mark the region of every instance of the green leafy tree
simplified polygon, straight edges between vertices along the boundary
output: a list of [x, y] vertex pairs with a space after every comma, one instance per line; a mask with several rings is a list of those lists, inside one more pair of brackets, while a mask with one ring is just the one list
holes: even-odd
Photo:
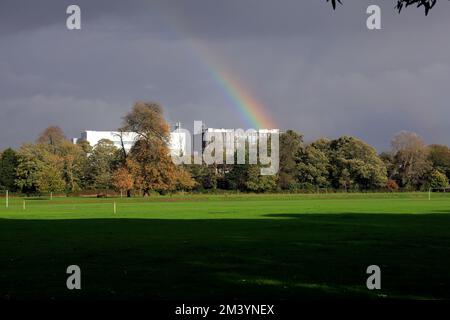
[[261, 175], [261, 166], [254, 164], [238, 164], [231, 166], [229, 171], [225, 173], [225, 179], [227, 183], [227, 188], [232, 190], [236, 190], [254, 192], [261, 192], [274, 191], [277, 187], [277, 175]]
[[432, 164], [433, 168], [442, 172], [446, 174], [447, 178], [450, 178], [450, 149], [448, 146], [442, 145], [435, 145], [437, 144], [428, 146], [428, 159]]
[[42, 153], [41, 160], [47, 164], [57, 162], [58, 164], [57, 168], [59, 169], [65, 183], [64, 191], [68, 192], [74, 192], [78, 191], [84, 186], [85, 170], [87, 155], [81, 144], [74, 144], [70, 141], [66, 139], [65, 135], [61, 128], [54, 126], [50, 126], [41, 132], [35, 144], [42, 150], [46, 151]]
[[59, 155], [54, 154], [52, 149], [47, 148], [47, 146], [43, 144], [25, 144], [17, 151], [18, 159], [18, 163], [16, 173], [16, 184], [20, 189], [23, 192], [27, 194], [47, 192], [61, 192], [65, 190], [65, 183], [63, 175], [63, 169], [64, 163]]
[[338, 177], [337, 175], [337, 183], [338, 187], [343, 189], [346, 191], [348, 191], [348, 189], [352, 188], [354, 184], [354, 180], [353, 180], [352, 176], [349, 171], [348, 168], [343, 168], [345, 169], [342, 169], [339, 175]]
[[90, 171], [91, 169], [89, 157], [93, 150], [92, 146], [90, 146], [89, 142], [82, 140], [78, 140], [77, 144], [80, 150], [78, 156], [75, 161], [76, 161], [77, 176], [78, 180], [78, 185], [81, 190], [93, 189], [92, 183], [91, 185], [92, 181], [90, 178], [91, 174]]
[[260, 175], [261, 170], [261, 166], [257, 165], [246, 165], [246, 177], [245, 186], [247, 191], [260, 193], [262, 192], [266, 192], [275, 190], [277, 183], [277, 175]]
[[16, 171], [18, 163], [18, 158], [16, 153], [13, 149], [9, 148], [2, 152], [0, 159], [0, 187], [13, 192], [16, 191], [17, 187], [15, 183], [16, 177]]
[[328, 157], [326, 152], [319, 148], [314, 144], [310, 144], [305, 147], [301, 152], [300, 157], [300, 161], [298, 165], [298, 179], [303, 188], [308, 189], [313, 189], [317, 187], [322, 188], [329, 186], [329, 173], [330, 165]]
[[298, 166], [300, 159], [300, 155], [302, 150], [303, 136], [298, 133], [291, 130], [289, 130], [280, 135], [280, 147], [279, 152], [280, 166], [278, 176], [278, 184], [280, 188], [286, 190], [291, 189], [295, 189], [298, 185]]
[[433, 170], [433, 171], [430, 176], [430, 187], [436, 189], [448, 188], [449, 181], [446, 175], [443, 173], [437, 170]]
[[395, 168], [394, 176], [400, 187], [407, 189], [417, 190], [421, 188], [421, 186], [427, 182], [430, 173], [432, 169], [432, 163], [428, 159], [428, 149], [420, 136], [412, 132], [403, 131], [394, 136], [391, 142], [394, 166]]
[[379, 156], [380, 158], [383, 162], [386, 167], [387, 171], [387, 175], [389, 179], [395, 181], [394, 179], [396, 172], [396, 166], [392, 152], [381, 152]]
[[238, 164], [231, 166], [231, 167], [225, 174], [224, 179], [226, 183], [226, 188], [232, 190], [246, 191], [247, 186], [246, 185], [247, 178], [248, 164]]
[[38, 181], [40, 172], [44, 169], [44, 164], [36, 158], [24, 153], [19, 151], [18, 163], [16, 171], [16, 185], [21, 192], [28, 195], [39, 192], [39, 183]]
[[84, 184], [83, 180], [86, 168], [88, 157], [80, 145], [71, 143], [72, 142], [65, 140], [60, 146], [60, 156], [63, 163], [63, 170], [62, 172], [66, 186], [66, 190], [69, 192], [75, 192], [81, 190]]
[[101, 139], [94, 148], [92, 152], [89, 156], [89, 176], [90, 184], [94, 189], [99, 190], [108, 190], [112, 188], [112, 176], [114, 169], [113, 164], [115, 163], [117, 155], [117, 149], [114, 145], [112, 141], [105, 139]]
[[38, 189], [40, 193], [58, 193], [66, 191], [66, 184], [60, 171], [56, 166], [48, 165], [44, 165], [37, 175], [37, 183]]
[[215, 166], [211, 165], [207, 166], [207, 165], [192, 164], [185, 167], [185, 170], [189, 171], [191, 176], [196, 182], [195, 189], [199, 191], [204, 190], [216, 190], [218, 185], [217, 177], [216, 173]]
[[15, 183], [20, 191], [27, 194], [34, 193], [38, 191], [38, 176], [40, 171], [42, 170], [43, 164], [34, 153], [32, 149], [33, 145], [29, 144], [23, 144], [17, 153], [17, 157], [16, 178]]
[[331, 166], [331, 181], [334, 187], [340, 187], [345, 189], [366, 190], [381, 188], [385, 187], [387, 180], [387, 173], [386, 168], [383, 162], [378, 156], [375, 149], [361, 140], [351, 137], [345, 136], [330, 142], [328, 158]]

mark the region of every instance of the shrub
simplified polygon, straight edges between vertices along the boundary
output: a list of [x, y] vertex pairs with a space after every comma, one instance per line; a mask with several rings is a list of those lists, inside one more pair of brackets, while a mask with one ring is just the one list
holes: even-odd
[[390, 178], [387, 182], [386, 187], [389, 190], [387, 191], [393, 192], [398, 191], [399, 187], [396, 181], [391, 179]]

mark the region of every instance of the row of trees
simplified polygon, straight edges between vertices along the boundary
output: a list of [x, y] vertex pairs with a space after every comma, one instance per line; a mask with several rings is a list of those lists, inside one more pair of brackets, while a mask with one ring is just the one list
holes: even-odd
[[[426, 190], [430, 188], [447, 188], [450, 175], [450, 148], [443, 145], [433, 145], [427, 146], [421, 138], [415, 133], [403, 131], [398, 134], [392, 139], [390, 151], [377, 154], [375, 149], [361, 140], [353, 137], [341, 137], [335, 140], [321, 139], [307, 145], [303, 145], [301, 136], [289, 130], [282, 138], [281, 145], [281, 157], [285, 159], [281, 167], [279, 184], [282, 189], [301, 189], [328, 188], [350, 190], [388, 190], [392, 191], [400, 189], [405, 190]], [[292, 138], [297, 141], [295, 149], [290, 147]]]
[[424, 190], [430, 188], [447, 188], [450, 175], [450, 148], [443, 145], [426, 145], [416, 133], [401, 132], [393, 138], [391, 151], [378, 154], [374, 148], [357, 138], [344, 136], [334, 140], [322, 138], [308, 144], [304, 143], [302, 134], [290, 130], [280, 135], [280, 170], [276, 176], [260, 176], [260, 165], [195, 165], [175, 166], [170, 158], [168, 146], [170, 136], [169, 127], [163, 116], [162, 108], [156, 103], [135, 103], [130, 112], [125, 116], [119, 132], [135, 132], [139, 138], [128, 153], [124, 147], [118, 148], [109, 140], [102, 140], [92, 148], [85, 140], [74, 144], [67, 140], [62, 130], [57, 127], [49, 127], [42, 132], [35, 142], [22, 145], [18, 150], [7, 149], [2, 152], [0, 158], [0, 189], [30, 194], [37, 193], [72, 193], [89, 190], [105, 193], [112, 189], [125, 192], [129, 196], [133, 193], [148, 195], [152, 192], [164, 193], [182, 190], [209, 191], [220, 189], [248, 192], [287, 191], [316, 191], [323, 188], [350, 191], [379, 190]]
[[304, 143], [303, 136], [296, 132], [290, 130], [280, 135], [280, 170], [277, 176], [261, 176], [258, 165], [240, 165], [215, 167], [191, 166], [187, 168], [197, 183], [196, 189], [200, 190], [217, 189], [215, 188], [255, 192], [274, 191], [316, 191], [322, 189], [332, 190], [359, 191], [377, 190], [390, 191], [404, 190], [408, 191], [425, 190], [432, 188], [447, 188], [450, 175], [450, 148], [443, 145], [433, 145], [427, 146], [417, 134], [409, 132], [401, 132], [393, 138], [391, 151], [378, 154], [375, 149], [360, 139], [346, 136], [333, 140], [322, 138], [308, 144]]
[[22, 145], [18, 150], [8, 149], [1, 154], [0, 161], [0, 188], [12, 191], [29, 194], [42, 193], [73, 193], [81, 191], [92, 190], [102, 193], [112, 189], [124, 191], [130, 196], [132, 191], [146, 195], [153, 191], [161, 193], [179, 190], [189, 190], [194, 187], [195, 182], [183, 168], [175, 166], [172, 162], [169, 154], [168, 143], [170, 135], [169, 127], [163, 117], [161, 108], [158, 104], [150, 103], [137, 103], [125, 117], [120, 132], [131, 131], [136, 132], [139, 138], [129, 153], [123, 148], [116, 148], [110, 140], [101, 140], [95, 147], [91, 147], [88, 142], [84, 141], [74, 144], [67, 139], [59, 127], [53, 126], [44, 130], [35, 142]]

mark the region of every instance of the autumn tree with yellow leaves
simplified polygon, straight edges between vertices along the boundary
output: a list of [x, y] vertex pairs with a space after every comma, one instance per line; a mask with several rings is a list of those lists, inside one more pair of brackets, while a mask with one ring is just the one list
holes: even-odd
[[122, 127], [119, 131], [126, 132], [134, 132], [137, 136], [137, 140], [131, 149], [130, 153], [127, 157], [126, 168], [134, 178], [133, 184], [135, 189], [140, 190], [144, 196], [147, 196], [153, 191], [161, 193], [177, 190], [187, 190], [192, 188], [195, 184], [189, 174], [181, 167], [177, 167], [172, 161], [169, 148], [170, 136], [169, 126], [164, 118], [162, 108], [158, 103], [137, 102], [129, 113], [124, 118]]

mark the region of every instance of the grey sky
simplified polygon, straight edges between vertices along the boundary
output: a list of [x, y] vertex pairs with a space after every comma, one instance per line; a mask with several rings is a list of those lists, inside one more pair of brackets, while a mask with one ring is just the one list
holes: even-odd
[[[108, 1], [43, 1], [1, 0], [0, 5], [0, 148], [32, 141], [41, 130], [50, 125], [60, 125], [70, 138], [85, 129], [116, 129], [120, 124], [121, 118], [136, 100], [150, 100], [162, 103], [169, 122], [180, 121], [191, 129], [194, 120], [204, 120], [211, 127], [246, 127], [221, 86], [212, 77], [207, 62], [211, 57], [220, 60], [230, 72], [249, 88], [253, 95], [266, 106], [267, 114], [283, 129], [290, 128], [302, 132], [307, 141], [323, 136], [356, 135], [381, 150], [388, 147], [391, 136], [401, 130], [412, 130], [423, 136], [428, 143], [450, 143], [450, 62], [450, 3], [441, 0], [426, 18], [422, 10], [411, 8], [397, 15], [390, 0], [347, 0], [335, 11], [323, 0], [186, 0]], [[65, 26], [66, 6], [77, 3], [82, 9], [82, 31], [68, 31]], [[382, 10], [382, 31], [367, 31], [365, 10], [369, 4], [379, 4]], [[208, 50], [208, 55], [197, 47], [197, 43]]]

